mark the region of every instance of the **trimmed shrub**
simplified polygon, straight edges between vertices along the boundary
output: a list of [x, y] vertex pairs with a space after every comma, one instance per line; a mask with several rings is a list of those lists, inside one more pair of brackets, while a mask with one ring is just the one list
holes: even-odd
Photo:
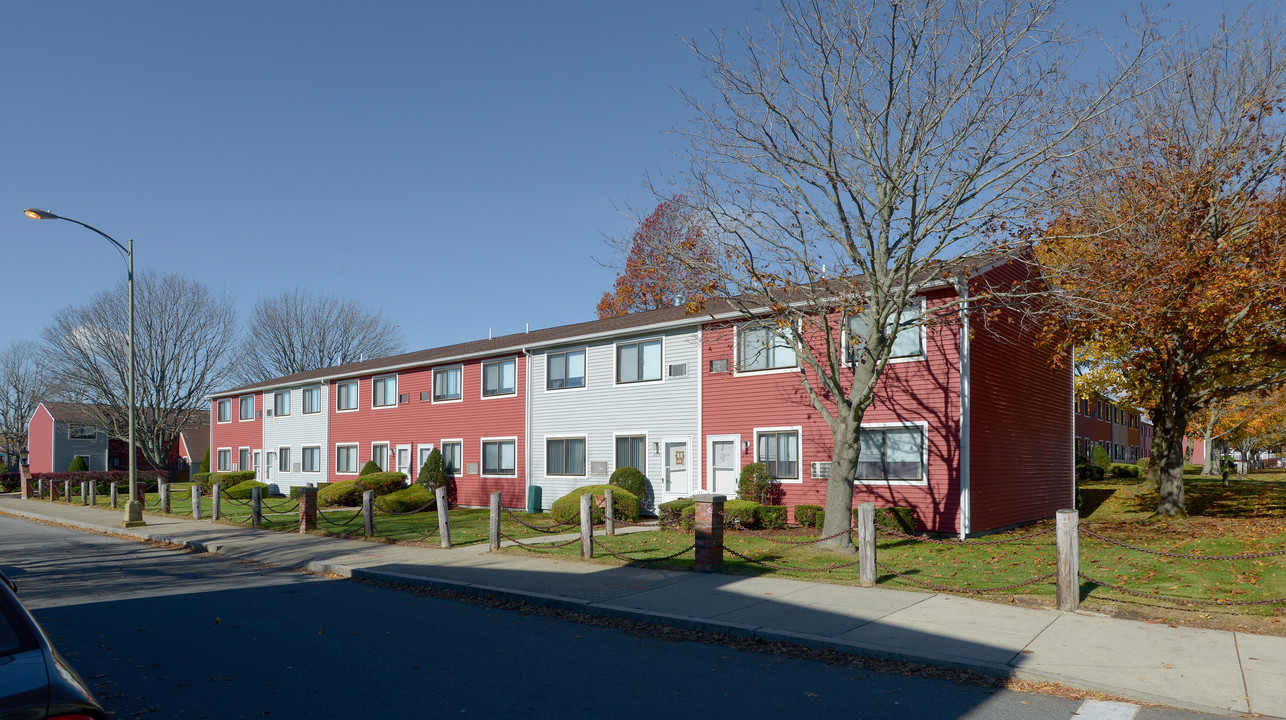
[[1199, 475], [1202, 470], [1202, 465], [1198, 464], [1189, 463], [1184, 465], [1182, 471], [1184, 475]]
[[1105, 474], [1110, 470], [1112, 463], [1109, 453], [1102, 446], [1095, 446], [1092, 452], [1091, 464], [1102, 469]]
[[289, 498], [297, 500], [301, 494], [302, 490], [307, 489], [306, 485], [302, 486], [291, 486], [288, 491]]
[[762, 505], [752, 501], [738, 499], [726, 501], [723, 506], [724, 522], [725, 529], [741, 527], [754, 528], [760, 524], [759, 512]]
[[[914, 534], [916, 527], [915, 513], [913, 508], [905, 507], [890, 507], [886, 508], [877, 508], [875, 512], [875, 525], [906, 534]], [[855, 525], [857, 516], [855, 508], [853, 516]]]
[[212, 468], [210, 464], [210, 449], [207, 448], [200, 462], [200, 467], [201, 473], [206, 474], [212, 472]]
[[1130, 478], [1138, 478], [1140, 475], [1140, 470], [1136, 465], [1115, 463], [1111, 466], [1110, 473], [1110, 477], [1115, 479]]
[[428, 490], [431, 495], [440, 487], [449, 487], [450, 477], [441, 453], [439, 449], [435, 447], [428, 455], [425, 462], [420, 469], [417, 476], [416, 483]]
[[738, 499], [751, 501], [760, 504], [780, 504], [782, 493], [779, 483], [762, 463], [752, 463], [743, 467], [738, 485]]
[[230, 487], [224, 490], [224, 494], [229, 498], [233, 499], [242, 500], [251, 499], [254, 487], [262, 488], [261, 496], [266, 496], [268, 485], [264, 483], [253, 480], [247, 480]]
[[249, 480], [254, 480], [256, 475], [254, 471], [237, 471], [209, 473], [200, 473], [197, 475], [206, 475], [206, 484], [202, 485], [203, 491], [211, 491], [214, 484], [221, 484], [225, 491], [234, 486]]
[[1076, 477], [1078, 482], [1083, 482], [1100, 481], [1104, 479], [1104, 470], [1096, 465], [1088, 464], [1084, 464], [1076, 466]]
[[[578, 488], [560, 498], [553, 503], [551, 510], [553, 519], [558, 522], [566, 522], [580, 517], [580, 497], [585, 494], [602, 495], [609, 485], [591, 485]], [[612, 486], [614, 499], [614, 511], [617, 518], [629, 521], [637, 521], [639, 514], [639, 498], [622, 488]], [[604, 511], [596, 506], [593, 511], [593, 522], [601, 522], [604, 518]]]
[[358, 488], [358, 481], [354, 479], [327, 483], [320, 486], [318, 494], [318, 505], [322, 507], [353, 507], [361, 505], [364, 490]]
[[647, 479], [639, 469], [629, 466], [625, 466], [616, 469], [610, 477], [609, 484], [623, 489], [638, 498], [645, 498], [648, 487]]
[[359, 473], [359, 477], [365, 476], [369, 474], [384, 472], [382, 468], [373, 460], [371, 460], [364, 464]]
[[1140, 469], [1145, 470], [1148, 466], [1149, 457], [1141, 457], [1135, 463]]
[[769, 529], [783, 529], [786, 527], [787, 509], [785, 505], [762, 505], [759, 509], [760, 522], [763, 527]]
[[824, 522], [825, 511], [823, 507], [815, 505], [802, 504], [795, 507], [795, 521], [800, 525], [806, 527], [817, 528], [822, 526]]
[[694, 507], [695, 501], [690, 498], [681, 498], [658, 505], [658, 519], [661, 527], [670, 528], [678, 528], [682, 522], [682, 515], [685, 508]]
[[82, 456], [75, 456], [69, 464], [67, 471], [70, 472], [85, 472], [89, 470], [88, 466], [85, 460]]
[[695, 528], [695, 501], [693, 504], [683, 507], [680, 513], [680, 525], [682, 529], [689, 532], [693, 532]]
[[202, 491], [208, 493], [212, 485], [209, 477], [214, 473], [202, 472], [191, 474], [192, 482], [202, 489]]
[[21, 480], [21, 476], [19, 472], [4, 472], [0, 474], [0, 489], [4, 492], [12, 492], [20, 489]]
[[382, 471], [361, 476], [357, 480], [358, 485], [364, 490], [373, 490], [376, 497], [384, 496], [405, 488], [407, 476], [403, 473], [391, 471], [386, 472]]
[[398, 513], [407, 513], [429, 509], [436, 504], [436, 498], [433, 492], [423, 485], [416, 483], [405, 488], [377, 498], [374, 505], [379, 509], [387, 512]]

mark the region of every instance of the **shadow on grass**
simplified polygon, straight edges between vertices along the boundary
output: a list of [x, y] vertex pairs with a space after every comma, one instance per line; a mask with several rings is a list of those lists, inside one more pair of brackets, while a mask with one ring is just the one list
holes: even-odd
[[1093, 514], [1099, 507], [1116, 493], [1116, 489], [1112, 488], [1085, 488], [1080, 490], [1081, 505], [1079, 509], [1081, 516], [1087, 517]]

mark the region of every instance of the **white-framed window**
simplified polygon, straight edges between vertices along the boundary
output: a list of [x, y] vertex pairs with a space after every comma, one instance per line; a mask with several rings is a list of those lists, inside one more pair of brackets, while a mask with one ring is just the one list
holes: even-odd
[[662, 380], [662, 342], [660, 338], [620, 344], [616, 345], [616, 382], [620, 384]]
[[249, 448], [243, 447], [244, 448], [239, 448], [238, 459], [239, 460], [237, 469], [241, 471], [247, 471], [253, 469], [251, 465], [251, 453]]
[[70, 423], [67, 427], [67, 435], [69, 439], [87, 439], [92, 440], [97, 438], [97, 431], [95, 426], [77, 423]]
[[357, 474], [358, 470], [358, 444], [342, 444], [336, 446], [335, 471], [338, 474]]
[[744, 372], [794, 368], [798, 366], [797, 355], [794, 342], [787, 330], [778, 327], [770, 322], [745, 323], [737, 328], [737, 371]]
[[239, 420], [251, 420], [255, 419], [255, 395], [247, 395], [239, 397]]
[[289, 390], [274, 393], [274, 416], [289, 416], [291, 413], [291, 394]]
[[516, 358], [487, 362], [482, 364], [483, 384], [482, 397], [492, 397], [516, 394]]
[[882, 482], [904, 484], [922, 483], [927, 482], [925, 467], [925, 424], [863, 424], [860, 434], [860, 452], [855, 474], [857, 482]]
[[508, 438], [506, 439], [483, 439], [481, 444], [482, 448], [482, 462], [481, 475], [486, 476], [516, 476], [516, 438]]
[[[900, 313], [896, 320], [890, 319], [886, 324], [886, 333], [893, 331], [895, 322], [899, 331], [890, 351], [890, 360], [908, 358], [920, 358], [924, 357], [923, 344], [923, 327], [915, 323], [924, 311], [922, 301], [917, 299], [910, 302]], [[845, 339], [847, 344], [847, 362], [854, 362], [854, 354], [864, 341], [868, 331], [868, 324], [864, 315], [854, 315], [847, 318]]]
[[221, 448], [217, 450], [217, 460], [216, 469], [220, 472], [226, 472], [231, 470], [231, 464], [232, 452], [231, 448]]
[[226, 423], [231, 422], [232, 399], [221, 399], [217, 401], [217, 423]]
[[372, 451], [371, 455], [371, 459], [375, 461], [382, 471], [388, 471], [389, 447], [389, 443], [385, 442], [379, 443], [372, 443], [371, 447]]
[[342, 382], [336, 384], [335, 388], [336, 394], [336, 411], [352, 411], [358, 409], [359, 393], [359, 380], [351, 380]]
[[547, 354], [546, 359], [546, 367], [547, 377], [546, 390], [580, 388], [585, 386], [585, 361], [586, 353], [585, 349], [567, 351]]
[[546, 438], [546, 476], [573, 476], [582, 477], [586, 476], [585, 451], [585, 437], [571, 437], [567, 438]]
[[321, 412], [320, 391], [320, 387], [311, 387], [305, 388], [301, 391], [302, 399], [302, 412], [305, 414], [311, 414]]
[[756, 431], [757, 461], [765, 465], [771, 475], [780, 481], [800, 480], [800, 467], [799, 444], [800, 432], [798, 428]]
[[448, 367], [436, 368], [433, 372], [433, 402], [453, 402], [462, 400], [462, 366], [457, 365]]
[[372, 407], [395, 407], [398, 401], [397, 382], [397, 374], [373, 377]]
[[620, 435], [615, 437], [615, 468], [632, 467], [638, 469], [646, 474], [646, 435]]
[[462, 452], [463, 442], [459, 439], [453, 440], [442, 440], [441, 445], [441, 451], [443, 458], [444, 464], [449, 474], [454, 475], [459, 475], [462, 471], [463, 466], [462, 457]]
[[320, 472], [321, 458], [321, 446], [304, 446], [301, 450], [301, 472]]
[[278, 472], [287, 473], [291, 472], [291, 446], [280, 446], [278, 450]]

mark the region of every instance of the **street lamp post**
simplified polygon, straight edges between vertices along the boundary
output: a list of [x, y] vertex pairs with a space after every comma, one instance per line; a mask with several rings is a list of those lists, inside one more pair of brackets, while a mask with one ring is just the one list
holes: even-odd
[[113, 238], [100, 230], [78, 220], [59, 216], [53, 213], [32, 208], [27, 208], [23, 212], [32, 219], [49, 219], [64, 220], [84, 227], [96, 233], [110, 242], [124, 255], [127, 262], [129, 297], [128, 330], [128, 435], [128, 472], [129, 497], [125, 508], [122, 526], [127, 528], [145, 525], [142, 515], [142, 507], [137, 490], [135, 430], [136, 407], [135, 402], [135, 347], [134, 314], [135, 299], [134, 284], [134, 259], [132, 237], [128, 242], [128, 247], [124, 246]]

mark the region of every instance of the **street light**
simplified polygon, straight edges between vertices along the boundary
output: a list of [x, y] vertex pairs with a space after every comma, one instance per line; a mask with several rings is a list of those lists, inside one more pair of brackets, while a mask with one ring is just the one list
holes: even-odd
[[121, 252], [127, 261], [129, 293], [128, 346], [129, 359], [128, 366], [128, 405], [129, 417], [128, 421], [129, 435], [128, 445], [129, 461], [129, 496], [122, 523], [122, 527], [133, 527], [145, 525], [142, 515], [142, 505], [139, 499], [137, 489], [135, 431], [135, 354], [134, 309], [135, 301], [132, 238], [128, 242], [128, 248], [107, 234], [83, 222], [73, 219], [59, 216], [51, 212], [28, 208], [23, 211], [30, 218], [40, 220], [47, 219], [64, 220], [84, 227], [96, 233], [110, 242]]

